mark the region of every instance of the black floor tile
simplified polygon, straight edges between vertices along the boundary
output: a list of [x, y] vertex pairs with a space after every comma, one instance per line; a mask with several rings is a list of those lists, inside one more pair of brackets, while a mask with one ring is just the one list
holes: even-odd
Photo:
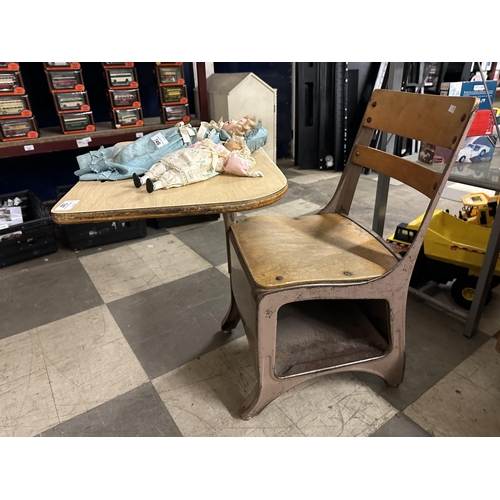
[[152, 384], [149, 382], [95, 408], [41, 433], [40, 437], [162, 437], [178, 437], [182, 435]]
[[223, 220], [204, 226], [176, 233], [175, 236], [210, 263], [214, 266], [227, 262], [227, 254]]
[[241, 324], [229, 335], [220, 331], [221, 322], [229, 307], [230, 293], [228, 278], [214, 267], [204, 271], [173, 282], [159, 286], [107, 304], [110, 311], [150, 379], [155, 378], [200, 356], [242, 335], [243, 331]]
[[372, 437], [431, 437], [431, 435], [408, 417], [402, 413], [398, 413], [372, 434]]
[[95, 287], [78, 259], [69, 259], [53, 265], [31, 268], [23, 272], [7, 276], [1, 280], [0, 299], [1, 323], [0, 338], [4, 338], [63, 318], [83, 311], [104, 303]]
[[368, 385], [399, 410], [403, 410], [417, 399], [481, 346], [490, 337], [480, 332], [470, 339], [463, 335], [464, 325], [465, 324], [409, 296], [407, 309], [406, 346], [406, 365], [403, 383], [398, 387], [389, 387], [377, 376], [365, 373], [356, 373], [357, 377]]

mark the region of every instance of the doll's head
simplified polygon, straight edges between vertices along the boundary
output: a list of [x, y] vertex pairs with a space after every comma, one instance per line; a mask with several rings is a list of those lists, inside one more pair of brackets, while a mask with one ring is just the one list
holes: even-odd
[[248, 132], [253, 130], [258, 124], [257, 119], [253, 116], [248, 115], [244, 117], [237, 120], [228, 120], [222, 125], [222, 129], [226, 131], [229, 135], [234, 136], [242, 136]]

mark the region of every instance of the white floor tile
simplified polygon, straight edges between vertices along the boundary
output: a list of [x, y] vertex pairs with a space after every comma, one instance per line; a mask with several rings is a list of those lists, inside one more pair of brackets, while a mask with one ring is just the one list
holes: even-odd
[[242, 337], [208, 354], [154, 380], [153, 383], [173, 418], [184, 436], [346, 436], [369, 435], [397, 413], [396, 409], [350, 374], [321, 377], [305, 383], [287, 392], [268, 405], [261, 414], [246, 422], [239, 417], [238, 408], [253, 386], [255, 378], [254, 370], [246, 338]]
[[17, 335], [0, 340], [0, 424], [0, 436], [32, 436], [95, 407], [146, 382], [148, 378], [106, 306], [100, 306]]
[[497, 339], [491, 339], [405, 410], [405, 414], [430, 433], [436, 436], [453, 436], [457, 437], [470, 436], [500, 436], [500, 355], [495, 349]]
[[133, 243], [114, 249], [83, 257], [80, 260], [93, 282], [105, 303], [125, 297], [187, 276], [209, 268], [211, 264], [204, 259], [173, 235], [167, 234], [162, 236]]

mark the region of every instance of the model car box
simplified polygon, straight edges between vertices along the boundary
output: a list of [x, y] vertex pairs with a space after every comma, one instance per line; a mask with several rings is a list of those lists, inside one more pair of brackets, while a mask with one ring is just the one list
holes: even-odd
[[9, 119], [16, 118], [31, 117], [32, 113], [27, 95], [21, 95], [1, 96], [0, 94], [0, 119]]
[[[82, 250], [88, 248], [144, 237], [147, 235], [147, 226], [145, 218], [140, 220], [120, 221], [63, 225], [55, 225], [56, 232], [62, 243], [74, 250]], [[70, 190], [72, 186], [59, 186], [55, 189], [57, 202]]]
[[127, 68], [106, 68], [104, 69], [108, 86], [110, 89], [123, 88], [137, 88], [138, 86], [137, 75], [135, 67], [129, 67]]
[[179, 65], [165, 66], [157, 66], [155, 69], [158, 85], [178, 84], [181, 85], [185, 84], [183, 69], [182, 63], [175, 63]]
[[162, 104], [167, 105], [173, 103], [187, 103], [187, 91], [185, 85], [163, 85], [158, 87], [160, 95], [160, 99]]
[[81, 70], [49, 71], [45, 71], [49, 85], [50, 90], [53, 92], [67, 92], [84, 91], [85, 89]]
[[31, 138], [38, 138], [38, 131], [36, 123], [33, 117], [28, 117], [26, 118], [21, 118], [0, 120], [0, 139], [3, 141], [8, 141], [21, 140]]
[[[466, 81], [460, 82], [442, 82], [440, 91], [441, 95], [458, 96], [470, 96], [479, 98], [480, 102], [478, 110], [489, 110], [490, 108], [484, 84], [482, 82], [474, 81], [472, 82]], [[497, 81], [490, 80], [485, 82], [492, 103], [494, 103], [497, 85]]]
[[141, 107], [139, 89], [135, 89], [111, 90], [108, 91], [108, 96], [112, 109], [129, 108], [137, 108]]
[[19, 69], [19, 64], [16, 62], [0, 62], [0, 71], [10, 71], [10, 70], [14, 71], [18, 71]]
[[[495, 123], [495, 120], [491, 113], [490, 106], [484, 84], [482, 82], [474, 81], [473, 82], [465, 81], [463, 82], [442, 82], [440, 91], [441, 95], [458, 96], [470, 96], [479, 98], [480, 102], [479, 107], [467, 135], [470, 136], [479, 136], [492, 134]], [[494, 103], [496, 93], [497, 81], [486, 81], [486, 87], [492, 103]]]
[[2, 71], [0, 74], [0, 95], [9, 95], [24, 94], [25, 91], [20, 71]]
[[53, 93], [56, 109], [58, 113], [69, 113], [77, 111], [90, 111], [90, 107], [87, 92], [83, 91], [84, 92], [61, 92]]
[[0, 195], [0, 207], [10, 200], [20, 199], [22, 203], [18, 205], [21, 209], [23, 222], [15, 225], [0, 224], [0, 267], [5, 267], [20, 262], [49, 254], [57, 251], [54, 227], [49, 210], [30, 190]]
[[128, 108], [124, 109], [118, 109], [112, 110], [113, 119], [115, 128], [125, 128], [143, 126], [144, 124], [142, 110], [142, 108]]
[[[495, 142], [493, 136], [474, 136], [465, 138], [462, 148], [458, 152], [456, 164], [470, 163], [491, 162], [495, 147]], [[438, 164], [447, 162], [451, 154], [451, 150], [441, 147], [422, 142], [420, 147], [418, 159], [423, 162], [429, 164]]]
[[63, 70], [72, 69], [76, 70], [80, 69], [80, 63], [78, 62], [44, 62], [43, 64], [45, 69], [49, 71], [56, 70]]
[[114, 68], [129, 67], [133, 67], [135, 63], [131, 62], [103, 62], [102, 65], [105, 68]]
[[93, 116], [92, 111], [76, 113], [63, 113], [59, 114], [60, 121], [62, 130], [64, 134], [79, 133], [88, 131], [90, 132], [95, 131]]
[[177, 105], [162, 106], [161, 110], [163, 123], [176, 123], [180, 121], [189, 122], [190, 120], [188, 104], [180, 104]]

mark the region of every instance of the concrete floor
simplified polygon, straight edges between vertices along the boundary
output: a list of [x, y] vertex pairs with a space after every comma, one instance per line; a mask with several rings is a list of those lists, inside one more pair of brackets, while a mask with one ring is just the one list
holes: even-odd
[[[500, 292], [495, 291], [492, 303], [486, 307], [479, 333], [472, 338], [463, 337], [464, 322], [410, 296], [407, 317], [407, 364], [404, 382], [398, 388], [388, 388], [379, 378], [366, 374], [341, 374], [322, 377], [301, 385], [278, 398], [250, 422], [239, 419], [235, 411], [255, 380], [247, 343], [241, 324], [229, 336], [220, 331], [220, 323], [230, 300], [222, 220], [168, 229], [148, 229], [148, 237], [76, 252], [60, 247], [56, 253], [2, 269], [0, 353], [0, 436], [452, 436], [500, 436], [500, 355], [494, 349], [500, 326], [499, 308]], [[289, 181], [289, 190], [280, 202], [252, 213], [294, 215], [314, 213], [330, 199], [340, 174], [328, 171], [302, 171], [286, 160], [278, 162]], [[384, 235], [388, 236], [400, 222], [412, 220], [422, 212], [426, 198], [397, 182], [391, 182]], [[376, 175], [366, 175], [359, 182], [352, 213], [371, 227], [377, 180]], [[439, 204], [453, 213], [461, 207], [460, 197], [471, 188], [450, 181]], [[434, 293], [449, 301], [449, 291], [444, 286]]]

